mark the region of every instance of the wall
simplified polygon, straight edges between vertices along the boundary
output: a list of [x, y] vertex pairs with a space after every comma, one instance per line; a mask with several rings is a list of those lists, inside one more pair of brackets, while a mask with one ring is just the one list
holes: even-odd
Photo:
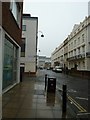
[[30, 71], [32, 73], [36, 73], [36, 58], [37, 52], [36, 54], [37, 50], [36, 52], [37, 44], [37, 32], [38, 28], [37, 30], [38, 24], [38, 18], [36, 17], [32, 18], [34, 17], [30, 17], [28, 18], [23, 18], [23, 25], [26, 25], [26, 31], [22, 31], [22, 38], [26, 38], [25, 45], [26, 43], [25, 48], [25, 58], [23, 57], [21, 57], [21, 63], [25, 63], [25, 72], [29, 72]]
[[68, 72], [70, 75], [80, 77], [85, 78], [89, 80], [90, 80], [90, 71], [85, 71], [77, 70], [71, 69], [73, 70], [69, 70]]

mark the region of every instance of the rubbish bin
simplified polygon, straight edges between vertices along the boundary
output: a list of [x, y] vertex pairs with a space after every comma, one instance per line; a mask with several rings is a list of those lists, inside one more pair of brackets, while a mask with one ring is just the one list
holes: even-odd
[[55, 92], [56, 88], [56, 78], [54, 77], [49, 77], [48, 80], [47, 88], [47, 92]]

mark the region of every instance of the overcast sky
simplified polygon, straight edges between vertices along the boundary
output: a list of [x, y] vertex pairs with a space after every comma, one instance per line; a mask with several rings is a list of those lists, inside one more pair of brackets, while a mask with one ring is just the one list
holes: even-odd
[[42, 38], [40, 37], [41, 33], [39, 32], [38, 35], [38, 51], [40, 48], [40, 52], [37, 54], [45, 56], [50, 57], [52, 52], [54, 51], [54, 49], [60, 45], [70, 33], [72, 31], [74, 24], [78, 24], [83, 21], [88, 14], [88, 0], [62, 0], [64, 1], [58, 0], [24, 0], [24, 13], [30, 13], [32, 17], [38, 17], [38, 31], [40, 31], [42, 31], [44, 35], [44, 38]]

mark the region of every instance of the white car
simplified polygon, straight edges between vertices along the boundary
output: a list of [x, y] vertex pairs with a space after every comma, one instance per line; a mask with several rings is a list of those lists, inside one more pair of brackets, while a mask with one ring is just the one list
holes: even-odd
[[62, 68], [58, 68], [54, 71], [58, 72], [62, 72]]
[[59, 66], [55, 66], [54, 70], [52, 71], [58, 72], [62, 72], [62, 68]]

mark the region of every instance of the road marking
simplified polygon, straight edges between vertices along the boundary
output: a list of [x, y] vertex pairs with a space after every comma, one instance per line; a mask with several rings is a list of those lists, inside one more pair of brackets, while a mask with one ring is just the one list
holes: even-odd
[[78, 99], [84, 100], [88, 100], [88, 98], [76, 97]]
[[82, 106], [75, 101], [72, 97], [68, 96], [68, 98], [71, 102], [72, 103], [79, 109], [79, 112], [87, 112]]
[[80, 114], [76, 114], [79, 115], [89, 115], [90, 113], [78, 113]]
[[71, 92], [74, 93], [78, 91], [71, 89], [69, 90], [67, 91], [69, 92]]

